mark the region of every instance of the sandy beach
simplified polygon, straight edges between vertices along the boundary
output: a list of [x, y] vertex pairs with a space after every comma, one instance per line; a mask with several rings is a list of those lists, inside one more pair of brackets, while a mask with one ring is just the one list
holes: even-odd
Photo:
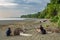
[[[31, 21], [29, 22], [18, 22], [13, 24], [5, 25], [0, 26], [0, 40], [60, 40], [60, 33], [50, 33], [43, 35], [40, 33], [36, 32], [36, 29], [33, 29], [39, 27], [40, 25], [39, 21], [34, 21], [36, 22], [32, 21], [34, 22]], [[13, 36], [7, 37], [6, 34], [5, 34], [8, 27], [9, 27], [13, 30], [16, 28], [23, 28], [24, 30], [24, 28], [28, 29], [26, 32], [26, 33], [31, 34], [33, 35], [28, 37], [24, 36]], [[45, 24], [45, 23], [44, 22], [44, 24]]]

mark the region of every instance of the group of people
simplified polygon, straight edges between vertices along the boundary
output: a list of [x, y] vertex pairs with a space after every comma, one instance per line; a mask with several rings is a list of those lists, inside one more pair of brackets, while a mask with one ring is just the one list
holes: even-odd
[[[46, 31], [42, 26], [41, 24], [40, 26], [39, 30], [40, 29], [42, 34], [46, 34]], [[10, 36], [11, 32], [12, 32], [11, 29], [12, 28], [8, 28], [8, 30], [6, 32], [6, 36]]]

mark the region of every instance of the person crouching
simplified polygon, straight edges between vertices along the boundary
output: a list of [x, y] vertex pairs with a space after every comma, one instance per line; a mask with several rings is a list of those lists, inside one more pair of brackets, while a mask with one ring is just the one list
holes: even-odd
[[11, 33], [11, 29], [9, 27], [8, 30], [6, 32], [6, 36], [10, 36]]
[[42, 34], [46, 34], [46, 30], [41, 26], [43, 25], [40, 25], [40, 29]]

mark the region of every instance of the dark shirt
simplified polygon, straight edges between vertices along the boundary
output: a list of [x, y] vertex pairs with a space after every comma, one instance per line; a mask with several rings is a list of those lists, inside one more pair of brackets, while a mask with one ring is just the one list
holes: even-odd
[[9, 36], [10, 36], [11, 30], [9, 28], [6, 32], [6, 35]]
[[42, 34], [46, 34], [46, 30], [41, 26], [40, 29], [42, 33]]
[[40, 30], [43, 30], [43, 27], [41, 25]]

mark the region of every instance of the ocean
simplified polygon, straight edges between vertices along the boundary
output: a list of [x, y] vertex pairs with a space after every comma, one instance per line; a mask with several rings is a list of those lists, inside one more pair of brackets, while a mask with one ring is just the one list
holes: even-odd
[[0, 25], [12, 24], [16, 22], [23, 22], [30, 21], [39, 20], [35, 18], [0, 18]]
[[0, 18], [0, 25], [12, 24], [16, 22], [22, 22], [33, 21], [42, 21], [47, 19], [43, 19], [31, 18]]

